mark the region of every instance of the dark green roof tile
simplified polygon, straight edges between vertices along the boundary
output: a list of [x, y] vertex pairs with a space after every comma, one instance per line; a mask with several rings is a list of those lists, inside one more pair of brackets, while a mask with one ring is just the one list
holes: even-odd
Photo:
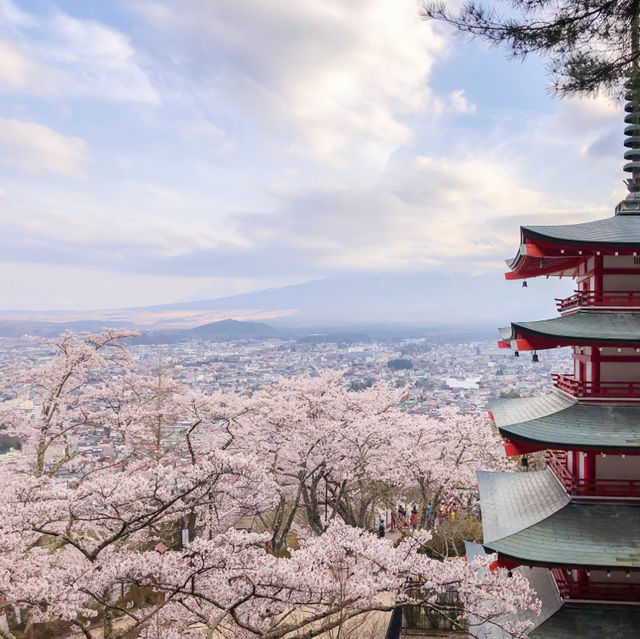
[[565, 603], [562, 608], [529, 634], [532, 639], [605, 639], [611, 637], [617, 639], [637, 639], [640, 635], [640, 606], [625, 606], [586, 604], [573, 604]]
[[640, 405], [579, 403], [555, 392], [537, 397], [494, 401], [490, 406], [497, 426], [504, 437], [513, 439], [562, 447], [571, 447], [605, 449], [627, 449], [640, 447]]
[[536, 472], [520, 473], [480, 471], [476, 472], [480, 493], [482, 512], [483, 534], [485, 547], [488, 542], [500, 539], [529, 527], [556, 512], [566, 505], [571, 500], [550, 469]]
[[640, 568], [640, 505], [604, 503], [586, 503], [572, 502], [545, 519], [509, 536], [483, 544], [486, 548], [512, 558], [530, 562], [551, 565], [583, 566], [609, 568]]
[[511, 327], [499, 330], [502, 338], [508, 341], [515, 339], [517, 332], [523, 336], [529, 335], [544, 338], [557, 339], [561, 341], [576, 342], [585, 341], [599, 343], [640, 343], [640, 313], [585, 310], [581, 310], [574, 313], [545, 320], [512, 322]]
[[605, 246], [611, 246], [636, 245], [640, 244], [640, 215], [618, 215], [608, 218], [584, 223], [564, 225], [521, 226], [523, 238], [539, 238], [554, 242], [564, 242], [572, 244], [591, 244]]

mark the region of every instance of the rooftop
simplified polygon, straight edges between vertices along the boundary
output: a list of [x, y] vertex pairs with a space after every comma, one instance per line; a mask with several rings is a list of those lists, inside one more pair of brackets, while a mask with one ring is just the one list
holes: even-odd
[[529, 348], [520, 346], [521, 350], [550, 348], [557, 345], [582, 344], [635, 344], [640, 341], [640, 313], [587, 310], [580, 310], [573, 313], [545, 320], [512, 322], [510, 327], [500, 329], [501, 338], [508, 342], [520, 339], [530, 342]]
[[574, 639], [578, 636], [582, 639], [601, 639], [605, 637], [614, 637], [618, 639], [637, 639], [640, 625], [640, 606], [627, 606], [580, 604], [573, 604], [565, 603], [558, 611], [528, 635], [533, 639]]
[[499, 553], [504, 557], [531, 564], [612, 568], [640, 568], [640, 505], [604, 503], [573, 503], [550, 469], [537, 472], [517, 473], [500, 473], [478, 472], [483, 518], [484, 547], [490, 551]]
[[576, 224], [560, 225], [524, 226], [521, 229], [523, 239], [540, 239], [550, 242], [556, 242], [574, 244], [583, 244], [605, 246], [631, 246], [640, 244], [640, 216], [636, 210], [636, 214], [615, 215], [605, 219]]
[[558, 393], [554, 392], [537, 397], [497, 400], [490, 404], [495, 423], [503, 437], [521, 441], [544, 444], [548, 447], [621, 450], [640, 447], [640, 405], [625, 405], [617, 403], [605, 404], [583, 403], [575, 401]]

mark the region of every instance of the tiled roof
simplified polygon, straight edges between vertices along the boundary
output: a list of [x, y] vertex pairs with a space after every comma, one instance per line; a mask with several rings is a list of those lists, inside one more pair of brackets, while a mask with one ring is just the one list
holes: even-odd
[[640, 447], [640, 405], [578, 403], [555, 392], [532, 398], [522, 398], [494, 401], [490, 406], [497, 426], [504, 437], [562, 447], [578, 446], [582, 448], [613, 449], [623, 449]]
[[637, 639], [640, 634], [640, 606], [625, 606], [586, 604], [573, 604], [565, 603], [561, 609], [528, 635], [533, 639], [603, 639], [607, 638], [624, 639]]
[[551, 471], [547, 469], [539, 472], [501, 473], [478, 472], [483, 520], [484, 546], [487, 550], [500, 553], [504, 556], [536, 564], [615, 568], [640, 568], [640, 505], [609, 503], [571, 502]]
[[551, 241], [584, 244], [611, 245], [615, 246], [640, 244], [640, 215], [617, 215], [606, 219], [583, 223], [564, 225], [522, 226], [523, 237], [539, 238]]
[[484, 545], [523, 530], [548, 517], [569, 503], [570, 498], [550, 469], [536, 472], [520, 473], [478, 471], [477, 476], [481, 501]]
[[611, 568], [640, 568], [640, 505], [589, 503], [577, 503], [573, 502], [547, 518], [511, 535], [484, 544], [486, 548], [509, 557], [540, 564]]
[[516, 334], [569, 341], [575, 340], [602, 343], [610, 342], [619, 343], [640, 342], [640, 313], [581, 310], [577, 312], [545, 320], [517, 322], [512, 322], [511, 327], [500, 329], [500, 333], [503, 339], [510, 341], [516, 338]]

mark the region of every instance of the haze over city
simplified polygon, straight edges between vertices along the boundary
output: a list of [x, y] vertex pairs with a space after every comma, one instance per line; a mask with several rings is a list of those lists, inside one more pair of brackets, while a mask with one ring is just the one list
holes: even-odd
[[[490, 280], [502, 287], [503, 259], [513, 255], [519, 224], [568, 223], [606, 217], [622, 196], [620, 107], [606, 97], [559, 100], [549, 96], [543, 62], [533, 56], [523, 63], [507, 61], [504, 51], [457, 39], [439, 24], [421, 21], [416, 0], [215, 1], [155, 2], [64, 3], [0, 0], [0, 113], [1, 309], [86, 311], [210, 299], [330, 278], [337, 295], [348, 296], [354, 281], [395, 281], [399, 288], [436, 281], [441, 273], [458, 279], [457, 289], [491, 290]], [[385, 315], [385, 286], [372, 290], [366, 320], [398, 320], [406, 300]], [[264, 307], [244, 305], [228, 316], [270, 318]], [[432, 304], [424, 321], [448, 321], [458, 308], [441, 313]], [[296, 302], [276, 308], [278, 317], [296, 317]], [[321, 321], [363, 320], [324, 312]], [[406, 306], [407, 319], [417, 321], [421, 310]]]

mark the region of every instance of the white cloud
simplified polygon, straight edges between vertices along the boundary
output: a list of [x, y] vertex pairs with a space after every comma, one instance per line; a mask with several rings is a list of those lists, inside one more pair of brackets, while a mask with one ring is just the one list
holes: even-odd
[[79, 94], [92, 95], [107, 99], [151, 103], [159, 103], [159, 95], [136, 59], [136, 52], [127, 37], [118, 31], [93, 21], [77, 19], [63, 13], [58, 13], [50, 20], [51, 40], [45, 43], [41, 53], [70, 74], [74, 80], [73, 90]]
[[446, 52], [446, 42], [434, 32], [431, 25], [420, 21], [418, 1], [358, 0], [346, 3], [342, 0], [245, 0], [193, 1], [186, 12], [183, 3], [174, 0], [166, 3], [148, 2], [140, 4], [147, 19], [173, 33], [182, 32], [185, 44], [192, 52], [192, 60], [183, 63], [212, 94], [212, 103], [231, 98], [251, 117], [265, 122], [271, 133], [280, 140], [290, 138], [290, 150], [339, 164], [354, 156], [361, 162], [384, 163], [392, 152], [411, 139], [411, 130], [403, 118], [419, 113], [425, 116], [438, 110], [428, 85], [429, 74], [435, 60]]
[[17, 46], [7, 41], [0, 41], [0, 89], [7, 91], [14, 91], [27, 94], [50, 95], [57, 92], [67, 82], [67, 78], [60, 72], [37, 63], [31, 59]]
[[155, 104], [159, 102], [159, 95], [141, 64], [138, 55], [129, 38], [120, 31], [91, 20], [78, 19], [60, 11], [47, 15], [37, 16], [24, 13], [8, 0], [0, 2], [0, 16], [6, 19], [0, 23], [0, 36], [4, 37], [0, 44], [0, 87], [27, 94], [68, 96], [90, 96], [105, 99]]
[[439, 267], [459, 269], [500, 269], [502, 259], [511, 256], [517, 247], [519, 224], [570, 223], [607, 215], [606, 209], [596, 207], [584, 200], [571, 204], [523, 186], [517, 170], [485, 154], [479, 157], [454, 160], [444, 157], [421, 156], [376, 184], [364, 189], [333, 189], [301, 193], [283, 202], [279, 211], [273, 215], [256, 215], [245, 218], [240, 229], [263, 254], [289, 251], [308, 268], [314, 268], [320, 273], [347, 271], [410, 270]]
[[186, 122], [179, 126], [179, 130], [181, 134], [186, 140], [192, 144], [204, 146], [209, 151], [213, 150], [217, 152], [229, 152], [235, 150], [236, 146], [234, 142], [229, 138], [224, 130], [205, 119], [200, 119]]
[[30, 27], [34, 25], [34, 20], [26, 13], [21, 10], [10, 0], [0, 0], [0, 19], [8, 28], [25, 27]]
[[77, 137], [67, 137], [39, 123], [0, 118], [0, 150], [2, 154], [2, 162], [7, 166], [28, 174], [36, 174], [48, 172], [75, 178], [81, 178], [85, 176], [84, 168], [88, 158], [88, 148], [84, 141]]
[[454, 90], [449, 96], [449, 103], [455, 112], [463, 114], [468, 114], [475, 113], [476, 109], [476, 105], [469, 101], [465, 94], [465, 90]]

